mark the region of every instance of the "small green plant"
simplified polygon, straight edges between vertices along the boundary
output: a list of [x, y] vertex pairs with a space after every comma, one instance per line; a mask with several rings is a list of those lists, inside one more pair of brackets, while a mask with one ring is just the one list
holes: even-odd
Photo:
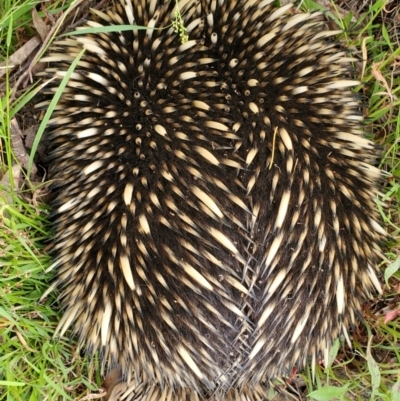
[[175, 32], [179, 34], [181, 41], [182, 44], [186, 43], [189, 39], [189, 37], [186, 31], [186, 27], [184, 26], [184, 22], [182, 16], [182, 15], [178, 7], [178, 5], [177, 4], [175, 9], [174, 16], [174, 20], [172, 21], [172, 25], [174, 29]]

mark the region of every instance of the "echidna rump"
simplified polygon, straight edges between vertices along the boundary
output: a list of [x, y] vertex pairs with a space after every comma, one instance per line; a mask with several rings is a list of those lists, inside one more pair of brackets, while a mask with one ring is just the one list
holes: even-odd
[[[114, 32], [87, 33], [57, 40], [44, 60], [51, 63], [43, 75], [54, 79], [44, 88], [45, 101], [38, 105], [44, 109], [81, 49], [86, 49], [70, 78], [48, 125], [49, 172], [55, 197], [53, 204], [55, 281], [51, 288], [59, 288], [64, 314], [58, 329], [62, 335], [71, 325], [90, 354], [100, 350], [104, 368], [119, 365], [130, 384], [126, 397], [141, 400], [262, 400], [268, 380], [327, 353], [331, 343], [354, 323], [362, 301], [380, 286], [375, 272], [386, 232], [381, 228], [375, 205], [381, 173], [375, 164], [376, 147], [364, 137], [359, 101], [350, 89], [359, 83], [351, 78], [351, 59], [332, 38], [339, 32], [325, 30], [319, 13], [290, 13], [291, 5], [273, 8], [273, 0], [179, 0], [122, 0], [106, 12], [94, 11], [96, 22], [88, 22], [89, 27], [116, 25]], [[122, 29], [120, 24], [137, 26]]]

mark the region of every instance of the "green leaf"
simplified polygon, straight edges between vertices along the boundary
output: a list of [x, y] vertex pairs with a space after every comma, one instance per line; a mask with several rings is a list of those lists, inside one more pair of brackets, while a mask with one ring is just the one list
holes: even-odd
[[400, 401], [400, 381], [397, 381], [393, 386], [391, 390], [391, 401]]
[[389, 286], [388, 281], [391, 276], [399, 270], [400, 266], [400, 257], [399, 257], [385, 269], [384, 276], [385, 282], [388, 288], [389, 288]]
[[391, 48], [391, 51], [393, 51], [393, 49], [391, 45], [391, 42], [390, 37], [387, 30], [386, 26], [383, 23], [382, 25], [382, 35], [385, 40], [390, 48]]
[[11, 43], [13, 31], [13, 16], [11, 13], [10, 20], [8, 28], [7, 37], [6, 41], [7, 47], [8, 49], [11, 45]]
[[27, 383], [12, 381], [6, 381], [0, 380], [0, 385], [11, 387], [9, 386], [25, 386], [26, 384]]
[[320, 389], [314, 391], [309, 394], [308, 396], [313, 399], [320, 401], [328, 401], [343, 397], [346, 393], [348, 389], [349, 385], [348, 384], [342, 387], [326, 386]]
[[82, 49], [68, 69], [50, 103], [40, 125], [35, 138], [32, 148], [28, 163], [27, 170], [27, 175], [29, 178], [33, 162], [34, 156], [36, 152], [38, 146], [48, 122], [64, 90], [67, 85], [70, 78], [86, 49]]
[[338, 353], [340, 346], [340, 342], [339, 338], [336, 338], [331, 347], [329, 351], [328, 359], [328, 363], [326, 364], [325, 368], [330, 368], [332, 365]]
[[367, 362], [369, 373], [370, 371], [372, 388], [371, 399], [373, 399], [377, 394], [377, 392], [379, 388], [381, 380], [381, 375], [378, 364], [377, 363], [374, 359], [371, 352], [372, 336], [370, 336], [368, 343], [366, 356], [367, 354]]

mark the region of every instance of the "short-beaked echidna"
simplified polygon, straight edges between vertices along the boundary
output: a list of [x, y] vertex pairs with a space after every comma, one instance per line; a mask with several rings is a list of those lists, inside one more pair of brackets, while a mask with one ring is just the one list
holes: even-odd
[[44, 89], [46, 100], [38, 105], [44, 109], [81, 49], [87, 49], [70, 78], [48, 125], [49, 172], [55, 197], [53, 204], [55, 282], [51, 288], [59, 288], [64, 314], [58, 329], [62, 335], [71, 325], [90, 354], [99, 350], [105, 367], [119, 365], [130, 382], [131, 397], [142, 400], [180, 400], [212, 397], [216, 400], [261, 400], [265, 381], [327, 353], [331, 342], [354, 323], [362, 301], [380, 286], [375, 272], [385, 234], [380, 226], [375, 204], [382, 172], [374, 166], [377, 148], [364, 137], [359, 102], [351, 88], [359, 83], [351, 78], [351, 59], [332, 37], [339, 32], [326, 31], [319, 13], [291, 13], [291, 4], [275, 9], [272, 0], [137, 1], [123, 0], [105, 12], [94, 11], [98, 19], [87, 26], [132, 24], [143, 27], [62, 38], [54, 43], [46, 60], [51, 64], [43, 75], [53, 79]]

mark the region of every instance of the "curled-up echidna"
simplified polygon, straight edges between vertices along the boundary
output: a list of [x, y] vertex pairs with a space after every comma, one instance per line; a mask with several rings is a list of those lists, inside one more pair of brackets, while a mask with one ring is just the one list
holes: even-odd
[[[351, 88], [359, 83], [351, 78], [350, 58], [332, 38], [337, 32], [325, 30], [319, 13], [290, 13], [291, 5], [273, 8], [273, 0], [181, 0], [122, 0], [106, 12], [94, 11], [96, 22], [88, 22], [88, 27], [116, 26], [114, 32], [88, 33], [60, 39], [51, 46], [45, 77], [54, 79], [44, 89], [45, 100], [37, 106], [45, 108], [79, 52], [85, 49], [48, 124], [49, 174], [53, 183], [54, 265], [57, 276], [50, 290], [58, 288], [64, 313], [58, 329], [62, 335], [71, 326], [90, 354], [100, 350], [104, 369], [118, 365], [130, 383], [126, 397], [141, 400], [261, 400], [268, 380], [327, 353], [332, 342], [354, 323], [362, 301], [380, 286], [375, 272], [385, 237], [375, 206], [382, 171], [375, 167], [376, 147], [364, 137], [360, 105]], [[118, 30], [119, 25], [133, 25], [132, 29]]]

